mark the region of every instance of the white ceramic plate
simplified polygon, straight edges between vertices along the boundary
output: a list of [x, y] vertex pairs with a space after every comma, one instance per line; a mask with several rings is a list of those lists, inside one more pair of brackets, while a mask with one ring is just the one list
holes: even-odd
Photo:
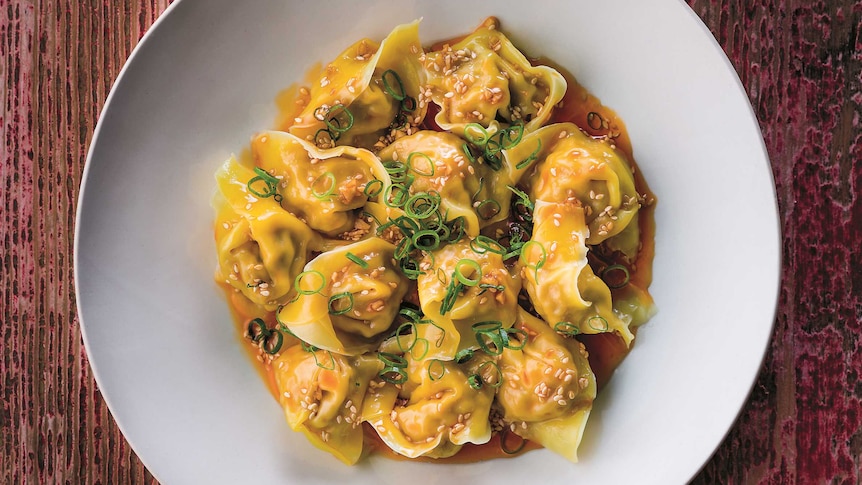
[[[391, 1], [183, 0], [174, 4], [138, 45], [112, 90], [92, 143], [79, 202], [76, 241], [77, 298], [85, 343], [98, 384], [123, 433], [154, 475], [166, 484], [269, 483], [330, 483], [381, 484], [486, 483], [678, 484], [689, 480], [710, 456], [734, 421], [755, 379], [771, 332], [779, 279], [779, 233], [773, 183], [759, 128], [737, 76], [714, 39], [688, 7], [676, 0], [556, 1]], [[372, 459], [352, 469], [310, 446], [301, 435], [292, 432], [240, 346], [225, 302], [213, 282], [215, 257], [209, 201], [218, 164], [247, 145], [251, 135], [274, 124], [276, 92], [301, 78], [313, 61], [327, 61], [360, 37], [382, 38], [394, 26], [423, 16], [420, 35], [426, 43], [469, 31], [489, 15], [500, 16], [504, 28], [526, 52], [555, 59], [624, 118], [628, 126], [638, 162], [658, 199], [654, 295], [661, 312], [639, 332], [637, 345], [597, 401], [576, 466], [544, 450], [513, 459], [449, 466]]]

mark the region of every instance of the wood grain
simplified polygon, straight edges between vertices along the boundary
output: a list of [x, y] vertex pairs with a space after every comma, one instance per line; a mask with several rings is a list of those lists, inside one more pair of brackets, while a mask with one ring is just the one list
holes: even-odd
[[[776, 327], [764, 367], [740, 419], [694, 483], [862, 483], [862, 219], [862, 37], [862, 0], [689, 0], [689, 4], [710, 28], [737, 70], [758, 116], [775, 175], [783, 235], [784, 264]], [[0, 362], [0, 483], [155, 483], [121, 435], [99, 394], [84, 354], [75, 310], [72, 265], [74, 212], [87, 147], [110, 85], [141, 35], [167, 6], [168, 0], [0, 0], [0, 138], [0, 239], [4, 247], [0, 264], [2, 358]]]

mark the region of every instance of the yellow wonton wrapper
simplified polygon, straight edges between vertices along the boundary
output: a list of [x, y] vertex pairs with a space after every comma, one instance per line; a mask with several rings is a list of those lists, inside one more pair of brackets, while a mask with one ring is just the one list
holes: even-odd
[[[320, 130], [328, 128], [320, 116], [328, 109], [340, 104], [348, 108], [353, 118], [353, 126], [342, 133], [336, 141], [336, 145], [347, 145], [371, 149], [395, 120], [401, 110], [400, 102], [387, 92], [382, 76], [388, 70], [394, 71], [401, 80], [404, 93], [400, 92], [394, 77], [387, 76], [388, 85], [398, 96], [405, 95], [419, 101], [419, 58], [422, 54], [422, 47], [418, 37], [418, 21], [396, 27], [379, 45], [374, 40], [364, 39], [351, 46], [324, 68], [319, 79], [311, 86], [309, 102], [288, 131], [306, 140], [314, 140]], [[415, 111], [406, 114], [414, 125], [420, 123], [426, 111], [417, 105]], [[346, 118], [339, 116], [334, 109], [332, 115], [346, 124]]]
[[465, 125], [476, 122], [487, 128], [499, 116], [509, 123], [523, 120], [527, 132], [535, 130], [549, 120], [554, 107], [564, 96], [567, 86], [565, 79], [556, 69], [545, 66], [532, 66], [528, 59], [497, 28], [496, 19], [491, 18], [463, 40], [442, 50], [426, 53], [424, 65], [428, 77], [427, 82], [432, 91], [431, 99], [442, 108], [434, 120], [442, 128], [462, 135]]
[[610, 290], [603, 280], [594, 274], [587, 260], [587, 248], [585, 242], [588, 232], [584, 219], [584, 209], [574, 203], [553, 203], [540, 200], [535, 202], [533, 236], [524, 248], [522, 255], [525, 277], [524, 285], [527, 289], [536, 311], [553, 326], [562, 321], [579, 328], [580, 333], [593, 334], [615, 331], [629, 347], [634, 336], [629, 329], [629, 318], [618, 315], [613, 308]]
[[[483, 444], [489, 441], [491, 434], [489, 416], [493, 393], [492, 386], [484, 386], [480, 389], [473, 389], [469, 384], [467, 375], [476, 372], [479, 359], [462, 367], [452, 361], [437, 361], [429, 358], [414, 360], [408, 356], [407, 382], [400, 386], [381, 382], [377, 385], [370, 386], [363, 407], [363, 419], [371, 424], [386, 445], [398, 454], [411, 458], [422, 456], [434, 458], [444, 458], [456, 454], [465, 443]], [[403, 403], [398, 402], [399, 398], [407, 400]]]
[[355, 464], [361, 456], [363, 449], [363, 432], [360, 412], [369, 382], [375, 377], [379, 369], [379, 361], [372, 356], [349, 358], [321, 350], [308, 351], [298, 344], [287, 349], [273, 364], [278, 393], [278, 399], [284, 410], [288, 425], [295, 431], [302, 431], [310, 442], [319, 448], [332, 454], [347, 464]]
[[[584, 208], [589, 231], [587, 245], [597, 245], [629, 228], [620, 250], [633, 260], [639, 239], [636, 215], [640, 207], [631, 166], [622, 153], [612, 147], [609, 142], [592, 138], [581, 131], [576, 125], [569, 123], [548, 125], [525, 137], [520, 144], [505, 152], [511, 178], [529, 186], [529, 193], [532, 199], [555, 201], [577, 200]], [[542, 146], [535, 161], [519, 169], [515, 168], [518, 162], [527, 158], [535, 151], [540, 141]]]
[[503, 385], [497, 390], [497, 400], [504, 412], [504, 420], [514, 424], [514, 432], [526, 439], [536, 442], [573, 462], [577, 462], [577, 452], [597, 391], [595, 378], [587, 359], [587, 353], [582, 343], [570, 338], [562, 338], [544, 322], [519, 309], [518, 321], [515, 327], [525, 331], [529, 337], [522, 350], [505, 348], [498, 362], [503, 378]]
[[[420, 302], [425, 318], [433, 321], [436, 325], [419, 325], [418, 330], [419, 336], [431, 342], [428, 358], [452, 359], [462, 349], [479, 345], [471, 325], [485, 321], [500, 321], [504, 328], [510, 327], [516, 319], [517, 300], [522, 284], [520, 276], [511, 273], [504, 263], [500, 254], [480, 248], [469, 238], [464, 238], [459, 242], [446, 245], [424, 257], [420, 266], [424, 272], [417, 280]], [[441, 307], [456, 267], [461, 260], [475, 261], [481, 269], [481, 280], [476, 286], [467, 286], [457, 297], [450, 310], [441, 315]], [[465, 277], [472, 280], [479, 277], [471, 266], [461, 265], [461, 271]], [[503, 289], [485, 287], [481, 285], [503, 286]]]
[[272, 175], [280, 179], [278, 191], [283, 197], [282, 205], [307, 222], [310, 227], [332, 237], [353, 229], [356, 221], [355, 210], [364, 206], [368, 198], [364, 192], [365, 185], [376, 178], [384, 184], [389, 184], [389, 177], [379, 160], [369, 151], [346, 146], [329, 149], [320, 149], [288, 133], [272, 131], [259, 134], [252, 141], [252, 152], [258, 165]]
[[[377, 237], [367, 239], [321, 254], [306, 265], [304, 274], [299, 283], [299, 290], [312, 294], [298, 294], [295, 300], [286, 304], [277, 315], [279, 321], [291, 330], [300, 339], [316, 347], [346, 355], [355, 355], [375, 349], [387, 334], [398, 312], [400, 303], [410, 286], [410, 281], [392, 264], [394, 249], [393, 245]], [[347, 258], [348, 252], [366, 263], [366, 268]], [[345, 293], [352, 295], [336, 299], [331, 302], [330, 298]]]
[[462, 139], [452, 134], [430, 131], [422, 131], [400, 138], [378, 154], [383, 163], [401, 163], [410, 166], [406, 173], [415, 177], [409, 188], [410, 195], [420, 192], [438, 193], [441, 198], [441, 212], [447, 215], [447, 222], [464, 216], [466, 234], [472, 237], [478, 236], [480, 229], [508, 217], [512, 193], [506, 188], [508, 181], [504, 172], [491, 170], [488, 165], [475, 163], [465, 154], [466, 144]]
[[271, 197], [259, 198], [249, 193], [246, 183], [257, 175], [231, 157], [216, 174], [220, 194], [226, 205], [221, 208], [216, 237], [219, 261], [218, 280], [228, 282], [252, 302], [272, 310], [284, 301], [293, 287], [293, 281], [309, 258], [311, 249], [320, 246], [320, 237], [300, 220], [285, 210]]

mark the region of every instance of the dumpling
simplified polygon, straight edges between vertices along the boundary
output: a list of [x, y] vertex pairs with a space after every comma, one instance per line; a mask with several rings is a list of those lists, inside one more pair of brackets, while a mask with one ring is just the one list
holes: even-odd
[[278, 313], [278, 320], [300, 339], [316, 347], [341, 354], [354, 355], [373, 350], [385, 337], [397, 315], [401, 301], [410, 287], [410, 282], [393, 264], [394, 246], [380, 238], [372, 237], [321, 254], [307, 264], [301, 278], [297, 280], [297, 297], [285, 305]]
[[289, 426], [295, 431], [302, 431], [310, 442], [319, 448], [332, 454], [347, 464], [355, 464], [361, 456], [363, 449], [363, 429], [361, 425], [361, 411], [369, 382], [376, 376], [380, 364], [373, 356], [346, 357], [322, 350], [315, 350], [303, 345], [295, 345], [282, 352], [281, 356], [273, 363], [279, 402], [283, 408]]
[[510, 429], [523, 438], [536, 442], [572, 461], [577, 463], [577, 450], [597, 392], [595, 377], [589, 365], [585, 346], [572, 338], [562, 338], [544, 322], [519, 309], [518, 320], [515, 327], [527, 333], [526, 342], [521, 349], [506, 348], [497, 362], [502, 375], [502, 384], [497, 391], [496, 401], [502, 408], [504, 421], [510, 424]]
[[258, 165], [278, 180], [277, 193], [282, 196], [282, 205], [307, 222], [310, 227], [330, 236], [334, 236], [352, 230], [356, 221], [356, 210], [364, 206], [368, 199], [364, 189], [368, 183], [380, 184], [381, 188], [389, 183], [388, 175], [380, 162], [372, 153], [366, 150], [343, 146], [332, 149], [320, 149], [288, 133], [270, 131], [258, 135], [251, 141], [252, 152]]
[[508, 123], [523, 122], [527, 132], [534, 130], [549, 120], [554, 107], [564, 96], [567, 85], [564, 77], [555, 69], [545, 66], [532, 66], [528, 59], [498, 29], [498, 21], [494, 18], [489, 18], [471, 34], [456, 44], [426, 54], [423, 63], [428, 78], [427, 83], [431, 90], [430, 97], [441, 108], [435, 119], [440, 128], [461, 134], [468, 123], [478, 123], [487, 128], [496, 119], [500, 118]]
[[421, 131], [399, 139], [381, 151], [379, 157], [390, 170], [399, 170], [402, 179], [412, 177], [408, 190], [411, 195], [421, 193], [436, 193], [440, 198], [440, 211], [447, 215], [448, 222], [462, 216], [465, 220], [465, 231], [471, 237], [478, 236], [480, 229], [508, 217], [512, 193], [505, 187], [509, 183], [504, 172], [494, 171], [485, 164], [477, 164], [472, 155], [467, 155], [466, 150], [470, 150], [464, 140], [452, 134], [432, 131]]
[[520, 277], [509, 270], [502, 259], [502, 248], [491, 240], [480, 236], [475, 240], [466, 238], [457, 243], [449, 244], [425, 255], [420, 266], [424, 272], [417, 279], [420, 304], [426, 319], [433, 321], [436, 325], [419, 325], [419, 336], [432, 343], [429, 356], [434, 358], [451, 359], [463, 348], [478, 346], [474, 324], [485, 322], [499, 322], [502, 328], [508, 328], [515, 322], [518, 297], [522, 284]]
[[319, 79], [312, 86], [306, 97], [299, 100], [308, 102], [289, 128], [291, 133], [322, 146], [347, 145], [372, 149], [391, 129], [419, 125], [426, 111], [418, 106], [420, 65], [418, 60], [423, 51], [418, 36], [418, 21], [395, 28], [380, 44], [368, 39], [361, 40], [350, 47], [324, 68]]
[[469, 376], [477, 372], [476, 364], [461, 366], [455, 362], [430, 359], [416, 360], [407, 356], [406, 382], [398, 385], [381, 381], [370, 386], [363, 407], [363, 417], [375, 430], [387, 446], [397, 453], [410, 458], [422, 457], [443, 458], [456, 454], [465, 443], [482, 444], [488, 442], [491, 436], [489, 417], [494, 391], [493, 386], [471, 386]]
[[[609, 142], [587, 136], [575, 125], [567, 122], [544, 127], [529, 135], [525, 135], [523, 141], [511, 149], [504, 152], [513, 180], [519, 181], [528, 186], [531, 198], [552, 201], [578, 201], [584, 208], [589, 231], [587, 245], [596, 245], [624, 231], [633, 222], [637, 231], [636, 215], [640, 206], [631, 167], [620, 151], [612, 148]], [[626, 248], [619, 248], [628, 253], [637, 252], [638, 232], [628, 234]], [[528, 160], [541, 142], [541, 148], [534, 161], [524, 164], [518, 169], [519, 161]]]
[[576, 332], [589, 334], [616, 332], [628, 347], [634, 337], [629, 328], [629, 321], [614, 311], [610, 290], [605, 282], [595, 275], [588, 263], [586, 242], [588, 231], [585, 223], [584, 209], [575, 202], [555, 203], [538, 200], [535, 204], [533, 237], [523, 247], [521, 257], [523, 263], [524, 285], [537, 312], [553, 326], [559, 324]]
[[310, 251], [320, 244], [319, 236], [304, 223], [284, 209], [271, 197], [259, 198], [248, 192], [248, 182], [257, 175], [231, 158], [216, 174], [220, 194], [223, 199], [216, 238], [219, 261], [217, 280], [227, 282], [253, 302], [271, 311], [284, 301], [293, 287], [294, 280], [310, 257]]

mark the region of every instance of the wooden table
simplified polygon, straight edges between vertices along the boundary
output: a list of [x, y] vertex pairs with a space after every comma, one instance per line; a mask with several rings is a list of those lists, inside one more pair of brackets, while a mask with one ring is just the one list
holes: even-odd
[[[772, 343], [758, 381], [734, 428], [694, 483], [862, 483], [862, 217], [862, 0], [689, 0], [693, 9], [707, 24], [732, 61], [755, 108], [772, 162], [782, 223], [784, 261], [779, 306]], [[2, 358], [0, 362], [0, 483], [136, 483], [155, 482], [125, 441], [100, 397], [82, 345], [75, 308], [72, 255], [75, 208], [87, 147], [110, 85], [142, 34], [167, 6], [168, 0], [0, 0], [0, 136], [4, 145], [0, 157], [0, 237], [3, 247], [0, 269]]]

